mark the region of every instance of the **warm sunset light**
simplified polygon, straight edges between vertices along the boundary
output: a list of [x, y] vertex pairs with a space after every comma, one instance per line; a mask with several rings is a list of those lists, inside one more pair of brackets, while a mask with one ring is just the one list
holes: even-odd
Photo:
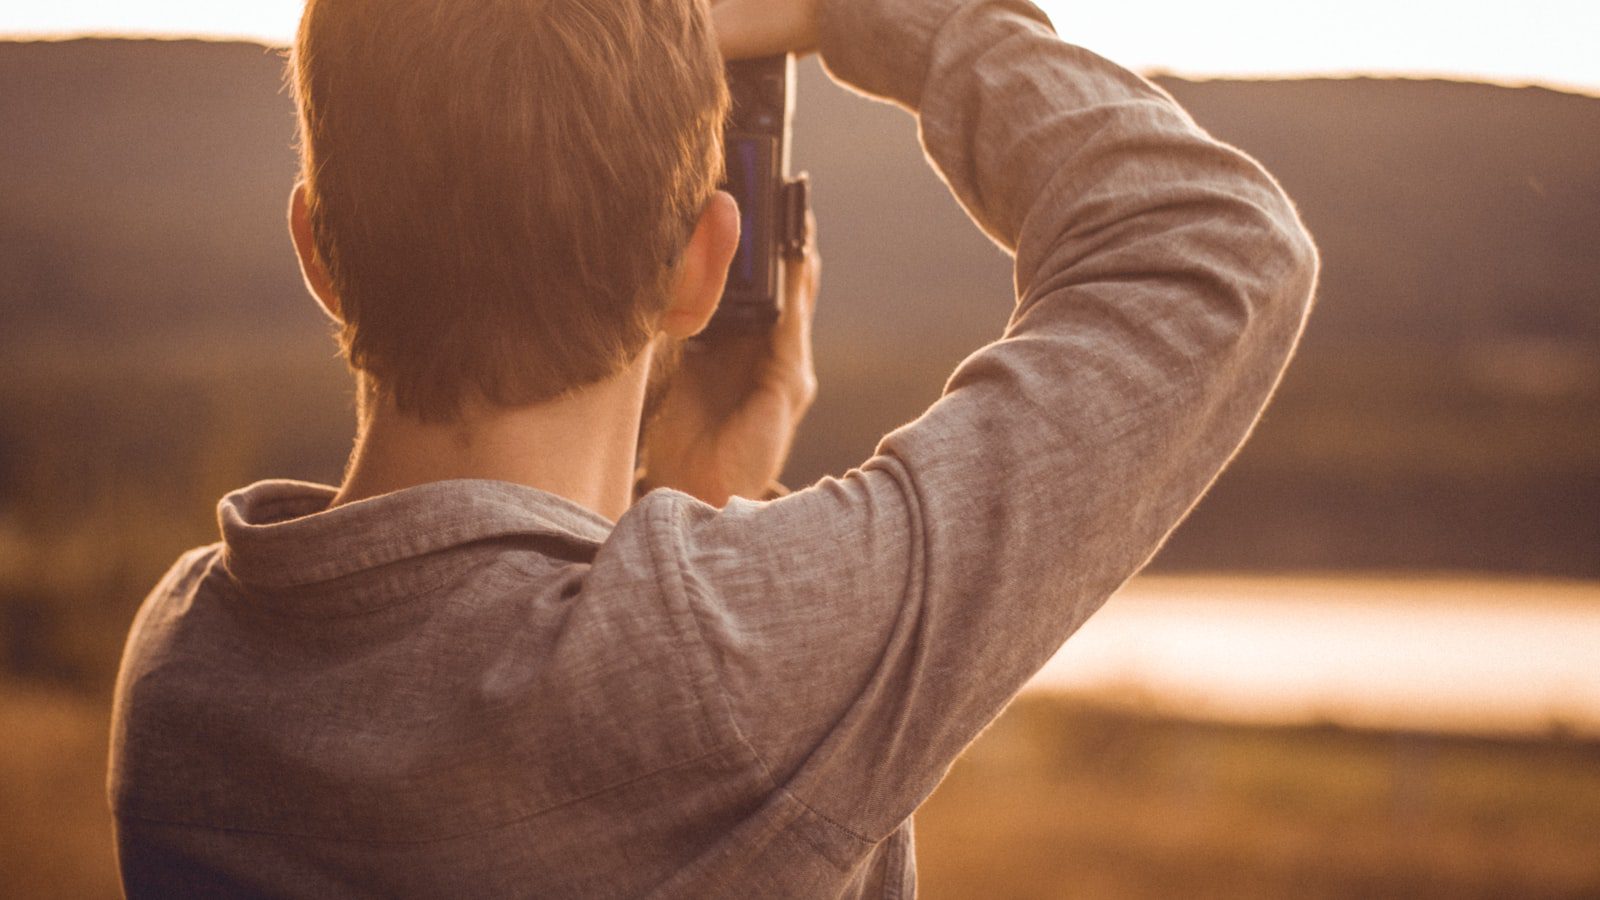
[[488, 0], [0, 0], [0, 837], [0, 897], [367, 896], [919, 896], [961, 900], [1600, 896], [1600, 102], [1600, 0], [1351, 0], [1338, 4], [1212, 0]]
[[1307, 578], [1148, 576], [1131, 582], [1034, 680], [1033, 689], [1079, 692], [1110, 702], [1132, 702], [1174, 713], [1243, 720], [1336, 722], [1356, 726], [1538, 735], [1557, 727], [1588, 736], [1600, 734], [1600, 672], [1592, 663], [1592, 649], [1600, 639], [1600, 592], [1585, 582], [1364, 577], [1330, 581]]
[[[1322, 6], [1251, 0], [1223, 0], [1207, 4], [1169, 2], [1136, 5], [1041, 0], [1064, 37], [1129, 66], [1192, 75], [1271, 76], [1344, 73], [1403, 74], [1538, 83], [1600, 92], [1600, 54], [1594, 53], [1594, 37], [1600, 34], [1600, 5], [1588, 0], [1531, 0], [1518, 4], [1463, 4], [1432, 0], [1405, 3], [1365, 0]], [[302, 5], [298, 0], [268, 0], [247, 4], [221, 4], [191, 0], [166, 0], [134, 4], [87, 0], [69, 0], [45, 5], [13, 5], [0, 14], [0, 35], [15, 37], [72, 34], [196, 35], [246, 38], [286, 44]]]

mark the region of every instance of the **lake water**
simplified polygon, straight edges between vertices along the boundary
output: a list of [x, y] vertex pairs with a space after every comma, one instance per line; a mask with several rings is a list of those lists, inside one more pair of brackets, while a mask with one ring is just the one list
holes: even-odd
[[1346, 725], [1475, 733], [1542, 734], [1554, 730], [1600, 738], [1600, 583], [1448, 578], [1150, 576], [1134, 579], [1085, 625], [1030, 684], [1030, 691], [1057, 691], [1184, 716], [1250, 722], [1332, 722]]

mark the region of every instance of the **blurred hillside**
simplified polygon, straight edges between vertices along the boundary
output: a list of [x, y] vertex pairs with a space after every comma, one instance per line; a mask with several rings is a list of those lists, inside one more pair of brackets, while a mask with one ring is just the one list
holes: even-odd
[[[278, 52], [247, 44], [143, 41], [74, 41], [58, 43], [0, 43], [0, 75], [11, 88], [0, 97], [4, 246], [6, 346], [44, 337], [117, 343], [205, 327], [229, 336], [272, 325], [302, 336], [320, 325], [304, 305], [281, 232], [286, 181], [293, 175], [293, 120]], [[1342, 80], [1258, 82], [1159, 80], [1211, 131], [1262, 160], [1299, 202], [1328, 259], [1323, 294], [1307, 349], [1365, 343], [1458, 345], [1535, 340], [1600, 342], [1600, 176], [1591, 149], [1600, 138], [1600, 100], [1550, 91], [1435, 81]], [[1006, 262], [977, 236], [921, 161], [910, 118], [887, 107], [859, 102], [807, 63], [800, 95], [797, 165], [816, 174], [826, 236], [837, 249], [828, 259], [831, 291], [852, 293], [827, 306], [830, 323], [881, 341], [884, 322], [912, 325], [939, 344], [968, 348], [989, 337], [1005, 302], [983, 302], [1007, 276]]]
[[[17, 670], [69, 676], [100, 671], [142, 590], [181, 547], [211, 539], [216, 496], [260, 476], [336, 479], [350, 438], [350, 392], [325, 325], [300, 286], [282, 222], [294, 166], [292, 114], [279, 53], [248, 44], [138, 41], [0, 44], [0, 459], [0, 654]], [[1600, 100], [1539, 90], [1427, 81], [1188, 82], [1162, 81], [1214, 133], [1259, 157], [1297, 199], [1326, 259], [1318, 310], [1279, 399], [1244, 453], [1155, 562], [1166, 569], [1470, 569], [1593, 577], [1600, 567], [1600, 228]], [[813, 174], [827, 276], [816, 335], [823, 392], [787, 476], [796, 485], [859, 462], [884, 431], [918, 414], [960, 358], [998, 333], [1010, 308], [1009, 260], [972, 228], [922, 159], [910, 117], [835, 87], [812, 61], [803, 66], [796, 163]]]

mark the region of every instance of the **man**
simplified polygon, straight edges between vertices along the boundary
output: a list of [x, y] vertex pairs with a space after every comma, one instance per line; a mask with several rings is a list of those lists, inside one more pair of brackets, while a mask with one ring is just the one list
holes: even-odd
[[[360, 438], [340, 488], [268, 481], [223, 499], [221, 543], [186, 554], [148, 598], [132, 629], [119, 682], [110, 783], [124, 883], [132, 896], [910, 897], [915, 889], [910, 818], [955, 758], [1103, 600], [1144, 564], [1240, 445], [1277, 382], [1309, 308], [1318, 261], [1291, 204], [1257, 163], [1209, 137], [1158, 87], [1056, 37], [1041, 12], [1021, 0], [727, 0], [712, 11], [696, 0], [310, 0], [293, 60], [306, 163], [290, 222], [309, 287], [334, 317], [362, 389]], [[679, 346], [711, 317], [738, 234], [737, 209], [715, 186], [725, 97], [717, 49], [731, 57], [817, 49], [834, 78], [917, 114], [926, 153], [977, 224], [1015, 255], [1016, 309], [1004, 337], [967, 359], [931, 410], [889, 436], [857, 471], [763, 503], [813, 391], [808, 336], [816, 258], [795, 267], [784, 317], [730, 409], [713, 359], [694, 358], [667, 395], [645, 443], [643, 483], [660, 488], [634, 500], [641, 412]]]

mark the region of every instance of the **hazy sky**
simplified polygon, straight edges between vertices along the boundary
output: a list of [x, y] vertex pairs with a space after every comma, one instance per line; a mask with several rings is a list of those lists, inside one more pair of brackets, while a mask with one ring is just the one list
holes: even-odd
[[[1348, 0], [1335, 4], [1288, 3], [1281, 0], [1156, 0], [1149, 2], [1042, 0], [1063, 37], [1138, 69], [1156, 68], [1194, 75], [1375, 72], [1542, 82], [1600, 92], [1600, 0], [1528, 0], [1473, 3], [1448, 0]], [[301, 0], [139, 0], [54, 0], [46, 3], [14, 3], [0, 11], [0, 36], [70, 33], [200, 34], [286, 42], [300, 11]]]

